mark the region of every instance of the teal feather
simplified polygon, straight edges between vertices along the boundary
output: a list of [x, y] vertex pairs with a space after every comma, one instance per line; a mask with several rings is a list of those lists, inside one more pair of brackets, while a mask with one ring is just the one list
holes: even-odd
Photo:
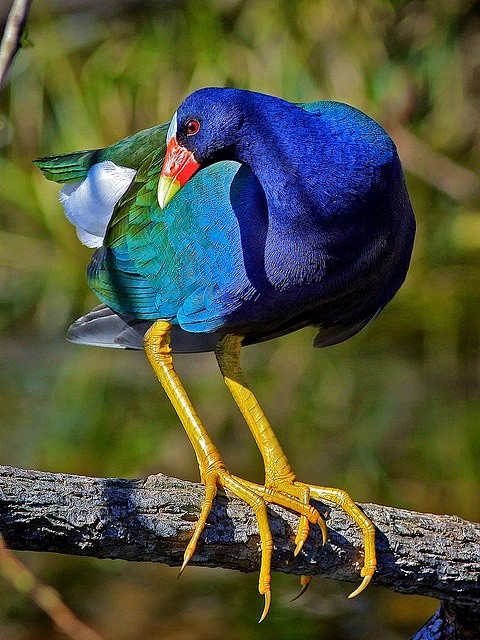
[[[160, 167], [152, 155], [140, 168], [130, 188], [117, 205], [105, 238], [104, 245], [88, 274], [89, 284], [103, 302], [125, 314], [147, 319], [164, 318], [183, 325], [192, 331], [199, 324], [199, 331], [205, 331], [206, 326], [214, 328], [223, 321], [224, 310], [220, 294], [226, 283], [235, 286], [235, 280], [246, 275], [241, 259], [242, 251], [236, 251], [234, 260], [225, 260], [225, 247], [240, 247], [241, 243], [238, 223], [231, 207], [229, 195], [230, 184], [239, 173], [251, 173], [236, 162], [224, 162], [213, 166], [196, 175], [184, 189], [186, 200], [171, 203], [164, 212], [159, 209], [156, 192]], [[196, 204], [199, 200], [204, 204], [200, 211]]]

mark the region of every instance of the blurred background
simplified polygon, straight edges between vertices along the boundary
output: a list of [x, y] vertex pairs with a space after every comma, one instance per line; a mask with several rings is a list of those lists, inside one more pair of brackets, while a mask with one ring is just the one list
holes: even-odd
[[[348, 489], [354, 499], [479, 519], [480, 459], [480, 177], [480, 2], [456, 0], [371, 0], [355, 1], [267, 0], [151, 1], [34, 0], [28, 25], [29, 47], [19, 52], [0, 100], [0, 464], [85, 475], [139, 477], [158, 471], [196, 481], [198, 472], [192, 449], [142, 353], [118, 352], [70, 345], [63, 340], [68, 325], [97, 302], [85, 285], [85, 269], [92, 251], [80, 245], [58, 202], [58, 186], [45, 180], [30, 162], [38, 156], [106, 146], [136, 131], [168, 120], [184, 96], [201, 86], [215, 85], [249, 88], [297, 101], [335, 99], [355, 105], [382, 123], [398, 144], [419, 225], [412, 267], [404, 287], [378, 319], [348, 343], [319, 351], [311, 348], [314, 331], [307, 330], [243, 351], [246, 372], [301, 480]], [[299, 586], [294, 576], [273, 575], [274, 602], [266, 622], [256, 625], [263, 603], [256, 590], [257, 576], [222, 570], [189, 568], [177, 582], [177, 568], [22, 552], [21, 557], [38, 577], [56, 587], [75, 612], [110, 640], [175, 640], [289, 638], [344, 640], [370, 638], [407, 639], [438, 607], [434, 600], [393, 594], [373, 586], [353, 602], [345, 600], [351, 586], [317, 579], [302, 599], [290, 604]], [[234, 473], [261, 482], [262, 469], [258, 452], [223, 384], [211, 354], [179, 357], [176, 364], [215, 442]], [[33, 603], [0, 581], [0, 639], [5, 640], [55, 640], [63, 637]], [[0, 19], [4, 22], [11, 2], [0, 0]]]

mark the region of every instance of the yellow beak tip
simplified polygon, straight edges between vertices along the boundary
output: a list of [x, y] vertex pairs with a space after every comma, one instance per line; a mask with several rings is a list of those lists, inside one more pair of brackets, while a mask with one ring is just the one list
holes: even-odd
[[157, 198], [159, 206], [163, 210], [167, 205], [171, 201], [181, 188], [179, 181], [174, 178], [165, 176], [161, 176], [158, 183]]

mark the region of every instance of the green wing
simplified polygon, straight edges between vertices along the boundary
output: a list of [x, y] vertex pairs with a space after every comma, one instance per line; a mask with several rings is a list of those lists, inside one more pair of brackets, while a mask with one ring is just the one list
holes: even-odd
[[163, 157], [165, 150], [165, 139], [169, 124], [162, 124], [139, 132], [122, 140], [107, 148], [81, 151], [54, 156], [44, 157], [33, 161], [34, 164], [40, 168], [46, 178], [55, 182], [64, 183], [79, 182], [86, 178], [88, 171], [95, 164], [107, 160], [111, 161], [118, 165], [136, 169], [149, 157], [153, 154]]

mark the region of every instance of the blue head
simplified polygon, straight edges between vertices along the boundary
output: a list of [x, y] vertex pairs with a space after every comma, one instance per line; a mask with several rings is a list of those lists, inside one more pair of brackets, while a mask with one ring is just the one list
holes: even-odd
[[384, 130], [364, 114], [349, 106], [331, 102], [316, 103], [301, 107], [277, 98], [254, 92], [231, 89], [207, 88], [195, 92], [186, 98], [173, 117], [167, 137], [167, 151], [157, 194], [162, 209], [199, 168], [224, 159], [236, 160], [249, 166], [262, 184], [267, 195], [287, 206], [293, 194], [297, 201], [309, 199], [316, 209], [323, 208], [325, 213], [334, 211], [333, 203], [345, 200], [341, 207], [344, 211], [350, 208], [352, 198], [364, 198], [385, 164], [398, 162], [394, 145]]

